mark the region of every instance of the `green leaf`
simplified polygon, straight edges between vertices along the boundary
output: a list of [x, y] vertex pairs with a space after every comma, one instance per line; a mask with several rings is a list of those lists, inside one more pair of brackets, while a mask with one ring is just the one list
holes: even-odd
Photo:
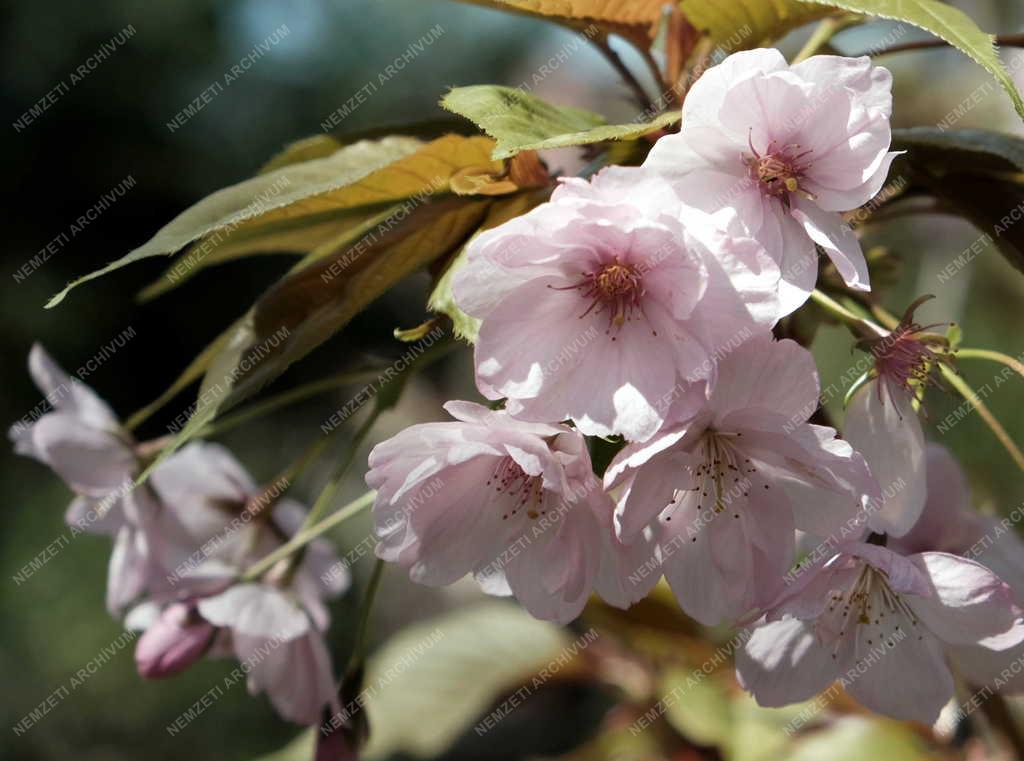
[[419, 195], [440, 193], [446, 190], [453, 174], [467, 167], [480, 167], [498, 175], [503, 170], [501, 163], [492, 161], [489, 154], [493, 144], [488, 138], [449, 135], [427, 143], [410, 138], [389, 137], [376, 142], [364, 141], [346, 147], [327, 157], [290, 165], [217, 192], [192, 207], [163, 228], [149, 242], [113, 263], [70, 284], [47, 304], [48, 308], [57, 305], [73, 287], [141, 259], [174, 252], [196, 239], [205, 236], [203, 246], [247, 227], [303, 218], [312, 222], [323, 222], [323, 216], [358, 207], [395, 201]]
[[160, 277], [145, 287], [138, 295], [139, 301], [148, 301], [184, 284], [206, 268], [253, 255], [272, 254], [304, 254], [375, 217], [374, 210], [380, 207], [376, 206], [345, 209], [316, 218], [306, 217], [282, 219], [266, 224], [244, 225], [214, 237], [209, 237], [187, 248]]
[[467, 3], [548, 19], [578, 30], [586, 30], [594, 23], [605, 33], [611, 32], [627, 38], [635, 44], [645, 47], [649, 45], [665, 5], [665, 0], [461, 0]]
[[785, 761], [819, 761], [824, 758], [834, 761], [861, 761], [866, 758], [875, 761], [923, 761], [934, 756], [929, 752], [910, 726], [892, 721], [854, 716], [847, 716], [834, 721], [829, 727], [810, 734], [796, 744], [792, 752], [785, 757]]
[[338, 137], [331, 134], [321, 134], [307, 137], [291, 143], [265, 163], [259, 170], [259, 174], [265, 174], [287, 166], [329, 156], [338, 151], [345, 143]]
[[922, 165], [927, 164], [930, 170], [936, 174], [961, 171], [979, 172], [1024, 172], [1024, 137], [982, 129], [943, 129], [935, 127], [916, 127], [892, 130], [893, 150], [906, 150], [915, 164]]
[[658, 695], [671, 695], [679, 698], [665, 701], [665, 718], [679, 733], [696, 744], [706, 746], [719, 746], [726, 742], [732, 729], [730, 700], [726, 690], [716, 679], [710, 678], [698, 670], [696, 674], [690, 669], [677, 667], [666, 670], [659, 684]]
[[620, 125], [607, 125], [601, 116], [584, 110], [554, 106], [531, 94], [515, 88], [493, 85], [478, 85], [452, 89], [440, 102], [444, 108], [468, 118], [496, 140], [493, 158], [506, 158], [523, 151], [566, 147], [608, 141], [636, 139], [678, 121], [680, 117], [678, 113], [662, 114], [651, 121]]
[[415, 139], [393, 137], [375, 142], [366, 141], [349, 146], [328, 157], [285, 167], [250, 179], [216, 192], [185, 211], [160, 230], [147, 243], [108, 265], [72, 282], [46, 304], [47, 308], [56, 307], [74, 287], [132, 263], [152, 256], [172, 254], [198, 238], [234, 229], [257, 218], [292, 216], [286, 210], [302, 201], [330, 194], [334, 190], [350, 186], [400, 158], [416, 153], [423, 145]]
[[911, 182], [911, 190], [930, 194], [975, 225], [984, 235], [938, 273], [941, 279], [951, 277], [965, 267], [989, 245], [995, 245], [1014, 267], [1024, 273], [1024, 225], [1019, 224], [1021, 211], [1024, 207], [1024, 182], [1021, 177], [1024, 167], [1024, 138], [983, 130], [941, 130], [937, 128], [914, 128], [893, 131], [893, 147], [907, 151], [894, 165], [895, 171], [906, 172]]
[[161, 460], [196, 436], [221, 413], [256, 392], [343, 327], [366, 306], [407, 275], [459, 247], [481, 223], [492, 200], [450, 196], [414, 205], [410, 200], [399, 216], [385, 221], [351, 245], [335, 250], [331, 256], [315, 251], [259, 299], [252, 309], [227, 332], [204, 377], [195, 408], [186, 425], [138, 480], [142, 483]]
[[872, 16], [904, 22], [928, 31], [961, 51], [991, 73], [1009, 95], [1018, 114], [1024, 119], [1024, 102], [1012, 78], [999, 57], [993, 36], [982, 31], [970, 17], [960, 10], [937, 0], [799, 0], [804, 3], [819, 4], [824, 1], [829, 5]]
[[[428, 309], [446, 315], [452, 320], [454, 336], [475, 344], [481, 321], [465, 313], [456, 304], [452, 288], [454, 277], [458, 270], [465, 262], [468, 242], [451, 260], [437, 282], [428, 300]], [[497, 226], [528, 211], [543, 202], [549, 195], [548, 189], [531, 193], [522, 193], [507, 199], [502, 199], [495, 202], [477, 233]]]
[[565, 631], [550, 623], [536, 620], [517, 606], [495, 601], [465, 608], [413, 626], [398, 633], [369, 659], [364, 689], [371, 733], [363, 754], [368, 758], [380, 758], [401, 752], [422, 758], [439, 755], [504, 693], [516, 687], [562, 654], [571, 642]]
[[794, 29], [833, 13], [835, 8], [810, 7], [795, 0], [698, 0], [681, 0], [679, 7], [686, 18], [692, 25], [707, 36], [715, 47], [725, 47], [731, 52], [769, 45]]

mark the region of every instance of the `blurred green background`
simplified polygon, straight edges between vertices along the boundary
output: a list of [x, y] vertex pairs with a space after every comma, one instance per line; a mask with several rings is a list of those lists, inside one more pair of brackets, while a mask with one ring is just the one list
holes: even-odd
[[[345, 119], [344, 128], [356, 131], [441, 117], [436, 101], [450, 86], [492, 82], [517, 85], [571, 39], [570, 33], [539, 21], [440, 0], [239, 0], [154, 3], [107, 0], [39, 4], [22, 1], [5, 5], [0, 93], [6, 149], [6, 201], [1, 360], [4, 373], [0, 420], [15, 421], [40, 402], [23, 366], [31, 343], [39, 340], [71, 372], [129, 326], [136, 335], [87, 379], [124, 416], [160, 393], [192, 357], [291, 263], [287, 256], [265, 256], [205, 271], [186, 288], [139, 307], [133, 294], [160, 274], [165, 262], [149, 262], [89, 284], [52, 312], [41, 306], [66, 281], [124, 254], [201, 196], [251, 175], [268, 157], [292, 140], [319, 133], [321, 122], [437, 23], [445, 32], [426, 51]], [[80, 535], [21, 584], [13, 576], [47, 545], [68, 533], [61, 519], [69, 494], [45, 468], [4, 451], [0, 479], [5, 505], [0, 543], [0, 666], [5, 688], [0, 695], [0, 756], [12, 759], [248, 759], [284, 745], [298, 730], [277, 719], [266, 700], [236, 688], [174, 738], [164, 728], [230, 668], [226, 662], [203, 662], [169, 682], [144, 682], [135, 675], [129, 647], [116, 655], [19, 737], [10, 728], [122, 633], [102, 607], [109, 541]], [[902, 261], [898, 276], [883, 298], [897, 313], [920, 292], [939, 296], [921, 312], [926, 321], [955, 319], [964, 326], [965, 344], [1024, 354], [1019, 304], [1024, 300], [1024, 278], [991, 249], [946, 284], [935, 275], [979, 236], [967, 223], [944, 217], [895, 221], [865, 242], [889, 245]], [[280, 387], [400, 355], [391, 330], [421, 322], [428, 280], [412, 277], [278, 382]], [[896, 125], [933, 124], [986, 80], [984, 72], [949, 50], [897, 55], [884, 61], [896, 72]], [[517, 758], [567, 747], [598, 720], [592, 696], [568, 689], [527, 705], [486, 753], [491, 758]], [[349, 396], [340, 390], [234, 432], [223, 439], [259, 479], [270, 478], [318, 433], [318, 424]], [[930, 432], [965, 462], [980, 506], [1006, 514], [1024, 503], [1024, 480], [977, 415], [971, 415], [946, 435]], [[535, 90], [552, 102], [593, 108], [619, 120], [632, 118], [626, 92], [598, 54], [583, 49]], [[463, 351], [412, 384], [400, 408], [380, 421], [374, 442], [410, 423], [440, 418], [439, 403], [451, 397], [473, 398], [468, 352]], [[386, 576], [373, 634], [376, 642], [414, 620], [479, 595], [469, 584], [442, 593], [415, 587], [395, 571]], [[166, 122], [282, 24], [290, 33], [178, 130], [169, 131]], [[136, 33], [26, 128], [17, 132], [11, 124], [102, 45], [130, 24]], [[133, 188], [20, 283], [13, 273], [108, 191], [130, 175]], [[1024, 30], [1024, 7], [999, 0], [957, 2], [988, 31], [1012, 32]], [[1015, 377], [986, 399], [1017, 442], [1024, 442], [1024, 382]], [[351, 620], [372, 561], [356, 563], [356, 591], [335, 605], [331, 638], [336, 660], [342, 662], [352, 639]], [[815, 345], [825, 385], [841, 375], [853, 361], [845, 331], [826, 328]], [[1021, 131], [1007, 100], [995, 89], [957, 125]], [[157, 436], [192, 401], [185, 393], [141, 429], [142, 437]], [[887, 30], [880, 24], [838, 37], [844, 53], [866, 49]], [[976, 386], [992, 382], [1000, 367], [965, 361], [961, 371]], [[370, 531], [364, 515], [339, 536], [342, 549], [358, 544]], [[941, 420], [960, 400], [931, 393], [928, 408], [933, 420]], [[325, 474], [313, 470], [297, 487], [298, 496], [314, 496]], [[570, 152], [548, 157], [553, 166], [574, 170], [579, 159]], [[345, 497], [360, 493], [358, 473], [346, 487]], [[480, 754], [473, 745], [452, 754], [469, 759]]]

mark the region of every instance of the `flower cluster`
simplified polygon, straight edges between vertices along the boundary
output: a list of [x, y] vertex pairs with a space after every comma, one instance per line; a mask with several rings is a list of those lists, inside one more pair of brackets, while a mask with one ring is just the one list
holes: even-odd
[[[1008, 586], [980, 562], [957, 556], [977, 527], [944, 544], [924, 523], [926, 499], [941, 500], [925, 480], [947, 477], [948, 464], [925, 468], [925, 444], [915, 405], [936, 356], [910, 311], [901, 326], [865, 341], [875, 360], [868, 382], [852, 399], [843, 441], [834, 429], [809, 422], [819, 405], [819, 381], [812, 355], [799, 344], [772, 335], [778, 321], [802, 305], [816, 287], [819, 248], [851, 289], [869, 290], [869, 273], [859, 242], [842, 217], [879, 193], [895, 154], [890, 151], [891, 75], [865, 58], [815, 56], [791, 67], [775, 49], [737, 53], [703, 74], [687, 94], [680, 131], [658, 139], [642, 167], [608, 167], [589, 180], [565, 177], [546, 204], [474, 238], [453, 283], [456, 301], [481, 323], [475, 350], [475, 383], [492, 408], [457, 401], [445, 406], [455, 421], [413, 426], [374, 449], [366, 482], [375, 489], [379, 557], [404, 566], [419, 584], [446, 585], [472, 572], [486, 593], [513, 595], [535, 616], [562, 622], [576, 618], [592, 591], [622, 608], [638, 600], [664, 575], [684, 611], [703, 624], [755, 624], [738, 664], [741, 681], [764, 705], [777, 705], [807, 698], [862, 664], [880, 647], [887, 664], [844, 686], [868, 707], [895, 716], [931, 721], [954, 692], [947, 661], [981, 663], [972, 673], [984, 680], [1024, 639], [1020, 610]], [[600, 479], [592, 473], [587, 436], [625, 442]], [[798, 532], [821, 541], [827, 551], [794, 572]]]
[[[740, 681], [762, 704], [774, 706], [808, 698], [837, 680], [867, 707], [897, 717], [932, 722], [953, 693], [951, 666], [978, 686], [1001, 682], [1009, 660], [1024, 657], [1024, 566], [1007, 527], [971, 512], [962, 474], [947, 451], [927, 446], [918, 416], [922, 390], [945, 353], [944, 341], [913, 321], [914, 306], [891, 332], [862, 323], [873, 367], [851, 399], [843, 430], [819, 424], [820, 381], [812, 354], [777, 328], [812, 295], [824, 263], [852, 290], [869, 290], [869, 272], [858, 239], [841, 216], [869, 202], [881, 189], [896, 154], [890, 151], [891, 76], [868, 59], [818, 55], [791, 66], [772, 49], [737, 53], [703, 74], [685, 96], [680, 130], [657, 140], [642, 167], [610, 166], [589, 179], [563, 178], [546, 203], [472, 238], [452, 286], [457, 306], [481, 323], [473, 354], [476, 386], [489, 405], [453, 400], [444, 406], [454, 420], [412, 426], [372, 449], [366, 481], [373, 490], [377, 557], [403, 567], [415, 583], [443, 587], [471, 574], [488, 594], [513, 596], [535, 617], [566, 624], [579, 616], [593, 593], [623, 609], [640, 600], [664, 577], [684, 612], [702, 624], [753, 627], [736, 662]], [[235, 655], [252, 692], [265, 692], [283, 717], [313, 726], [341, 707], [324, 635], [330, 622], [324, 599], [342, 594], [350, 581], [328, 545], [317, 539], [258, 575], [250, 570], [300, 530], [306, 510], [283, 496], [288, 483], [258, 485], [224, 447], [195, 442], [158, 461], [145, 483], [137, 483], [163, 442], [137, 443], [99, 396], [65, 375], [38, 346], [30, 354], [30, 372], [55, 409], [34, 422], [11, 429], [15, 448], [56, 470], [76, 495], [66, 519], [81, 530], [113, 537], [106, 605], [130, 627], [144, 630], [136, 649], [137, 670], [147, 678], [169, 677], [206, 655]], [[597, 474], [590, 450], [598, 444], [611, 463]], [[817, 547], [801, 565], [798, 535]], [[986, 543], [1001, 528], [1007, 539]]]
[[349, 585], [348, 575], [335, 572], [338, 562], [330, 545], [320, 540], [311, 543], [299, 562], [287, 558], [256, 581], [239, 583], [244, 570], [285, 542], [300, 526], [305, 507], [283, 496], [284, 484], [260, 488], [227, 449], [215, 444], [196, 441], [160, 462], [144, 485], [134, 485], [155, 447], [137, 443], [109, 407], [92, 390], [60, 369], [39, 345], [30, 351], [29, 372], [54, 409], [28, 425], [16, 425], [10, 432], [17, 451], [47, 464], [62, 478], [76, 495], [65, 516], [75, 530], [115, 537], [108, 570], [107, 603], [112, 614], [122, 616], [128, 629], [145, 630], [137, 642], [135, 656], [138, 672], [146, 678], [163, 678], [181, 671], [203, 656], [237, 656], [251, 693], [265, 692], [281, 715], [300, 724], [319, 725], [325, 707], [337, 707], [337, 689], [323, 636], [331, 620], [323, 599], [340, 595]]

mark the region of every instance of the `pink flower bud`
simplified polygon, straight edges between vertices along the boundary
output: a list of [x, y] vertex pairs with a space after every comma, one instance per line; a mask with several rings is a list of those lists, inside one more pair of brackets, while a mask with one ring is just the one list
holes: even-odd
[[145, 632], [138, 641], [135, 652], [135, 660], [139, 674], [146, 679], [157, 679], [171, 676], [185, 669], [203, 655], [212, 641], [216, 628], [198, 616], [194, 606], [183, 603], [175, 603], [164, 610], [156, 621]]

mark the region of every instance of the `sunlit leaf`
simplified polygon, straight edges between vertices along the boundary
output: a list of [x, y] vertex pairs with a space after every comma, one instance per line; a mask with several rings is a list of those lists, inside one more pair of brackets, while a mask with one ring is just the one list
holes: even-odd
[[339, 138], [330, 134], [322, 134], [304, 138], [291, 143], [265, 163], [259, 170], [259, 174], [265, 174], [286, 166], [329, 156], [339, 150], [345, 143]]
[[493, 158], [506, 158], [522, 151], [558, 148], [608, 141], [633, 139], [665, 127], [679, 119], [679, 113], [662, 114], [651, 121], [608, 126], [602, 116], [584, 110], [554, 106], [531, 94], [515, 88], [493, 85], [477, 85], [452, 89], [441, 101], [442, 106], [471, 120], [496, 140]]
[[377, 206], [341, 210], [336, 213], [324, 215], [322, 221], [306, 218], [286, 219], [264, 224], [241, 226], [223, 235], [207, 238], [187, 248], [159, 278], [140, 291], [138, 299], [146, 302], [188, 282], [192, 277], [210, 267], [257, 254], [304, 254], [375, 217]]
[[796, 28], [829, 15], [835, 9], [804, 5], [797, 0], [681, 0], [680, 5], [683, 14], [691, 24], [708, 37], [713, 45], [726, 48], [731, 52], [769, 45]]
[[369, 659], [364, 688], [371, 732], [364, 756], [377, 759], [400, 751], [418, 757], [433, 757], [443, 751], [505, 692], [515, 688], [560, 655], [571, 641], [562, 628], [535, 619], [517, 606], [490, 601], [411, 626], [397, 634]]
[[[1006, 69], [997, 52], [994, 37], [982, 31], [972, 19], [961, 10], [938, 0], [826, 0], [828, 5], [873, 16], [904, 22], [925, 30], [942, 39], [965, 54], [991, 73], [1009, 95], [1019, 116], [1024, 117], [1024, 102], [1010, 74]], [[820, 0], [799, 0], [804, 3], [817, 4]]]
[[[492, 201], [449, 196], [431, 201], [424, 201], [398, 218], [382, 224], [351, 246], [294, 270], [260, 298], [250, 312], [234, 325], [215, 357], [210, 361], [191, 419], [160, 456], [164, 457], [187, 442], [223, 411], [256, 392], [343, 327], [366, 306], [407, 275], [459, 247], [481, 223]], [[159, 460], [142, 476], [147, 477]]]
[[48, 302], [47, 308], [58, 305], [72, 288], [147, 257], [174, 253], [198, 238], [213, 234], [222, 234], [254, 219], [273, 216], [305, 199], [329, 194], [333, 190], [351, 185], [387, 165], [420, 150], [422, 143], [410, 138], [389, 138], [376, 142], [366, 141], [352, 145], [325, 158], [284, 167], [217, 191], [185, 211], [160, 230], [147, 243], [104, 267], [72, 282]]
[[579, 29], [584, 29], [595, 23], [604, 32], [612, 32], [628, 38], [639, 44], [650, 43], [666, 0], [461, 0], [467, 3], [549, 19]]

